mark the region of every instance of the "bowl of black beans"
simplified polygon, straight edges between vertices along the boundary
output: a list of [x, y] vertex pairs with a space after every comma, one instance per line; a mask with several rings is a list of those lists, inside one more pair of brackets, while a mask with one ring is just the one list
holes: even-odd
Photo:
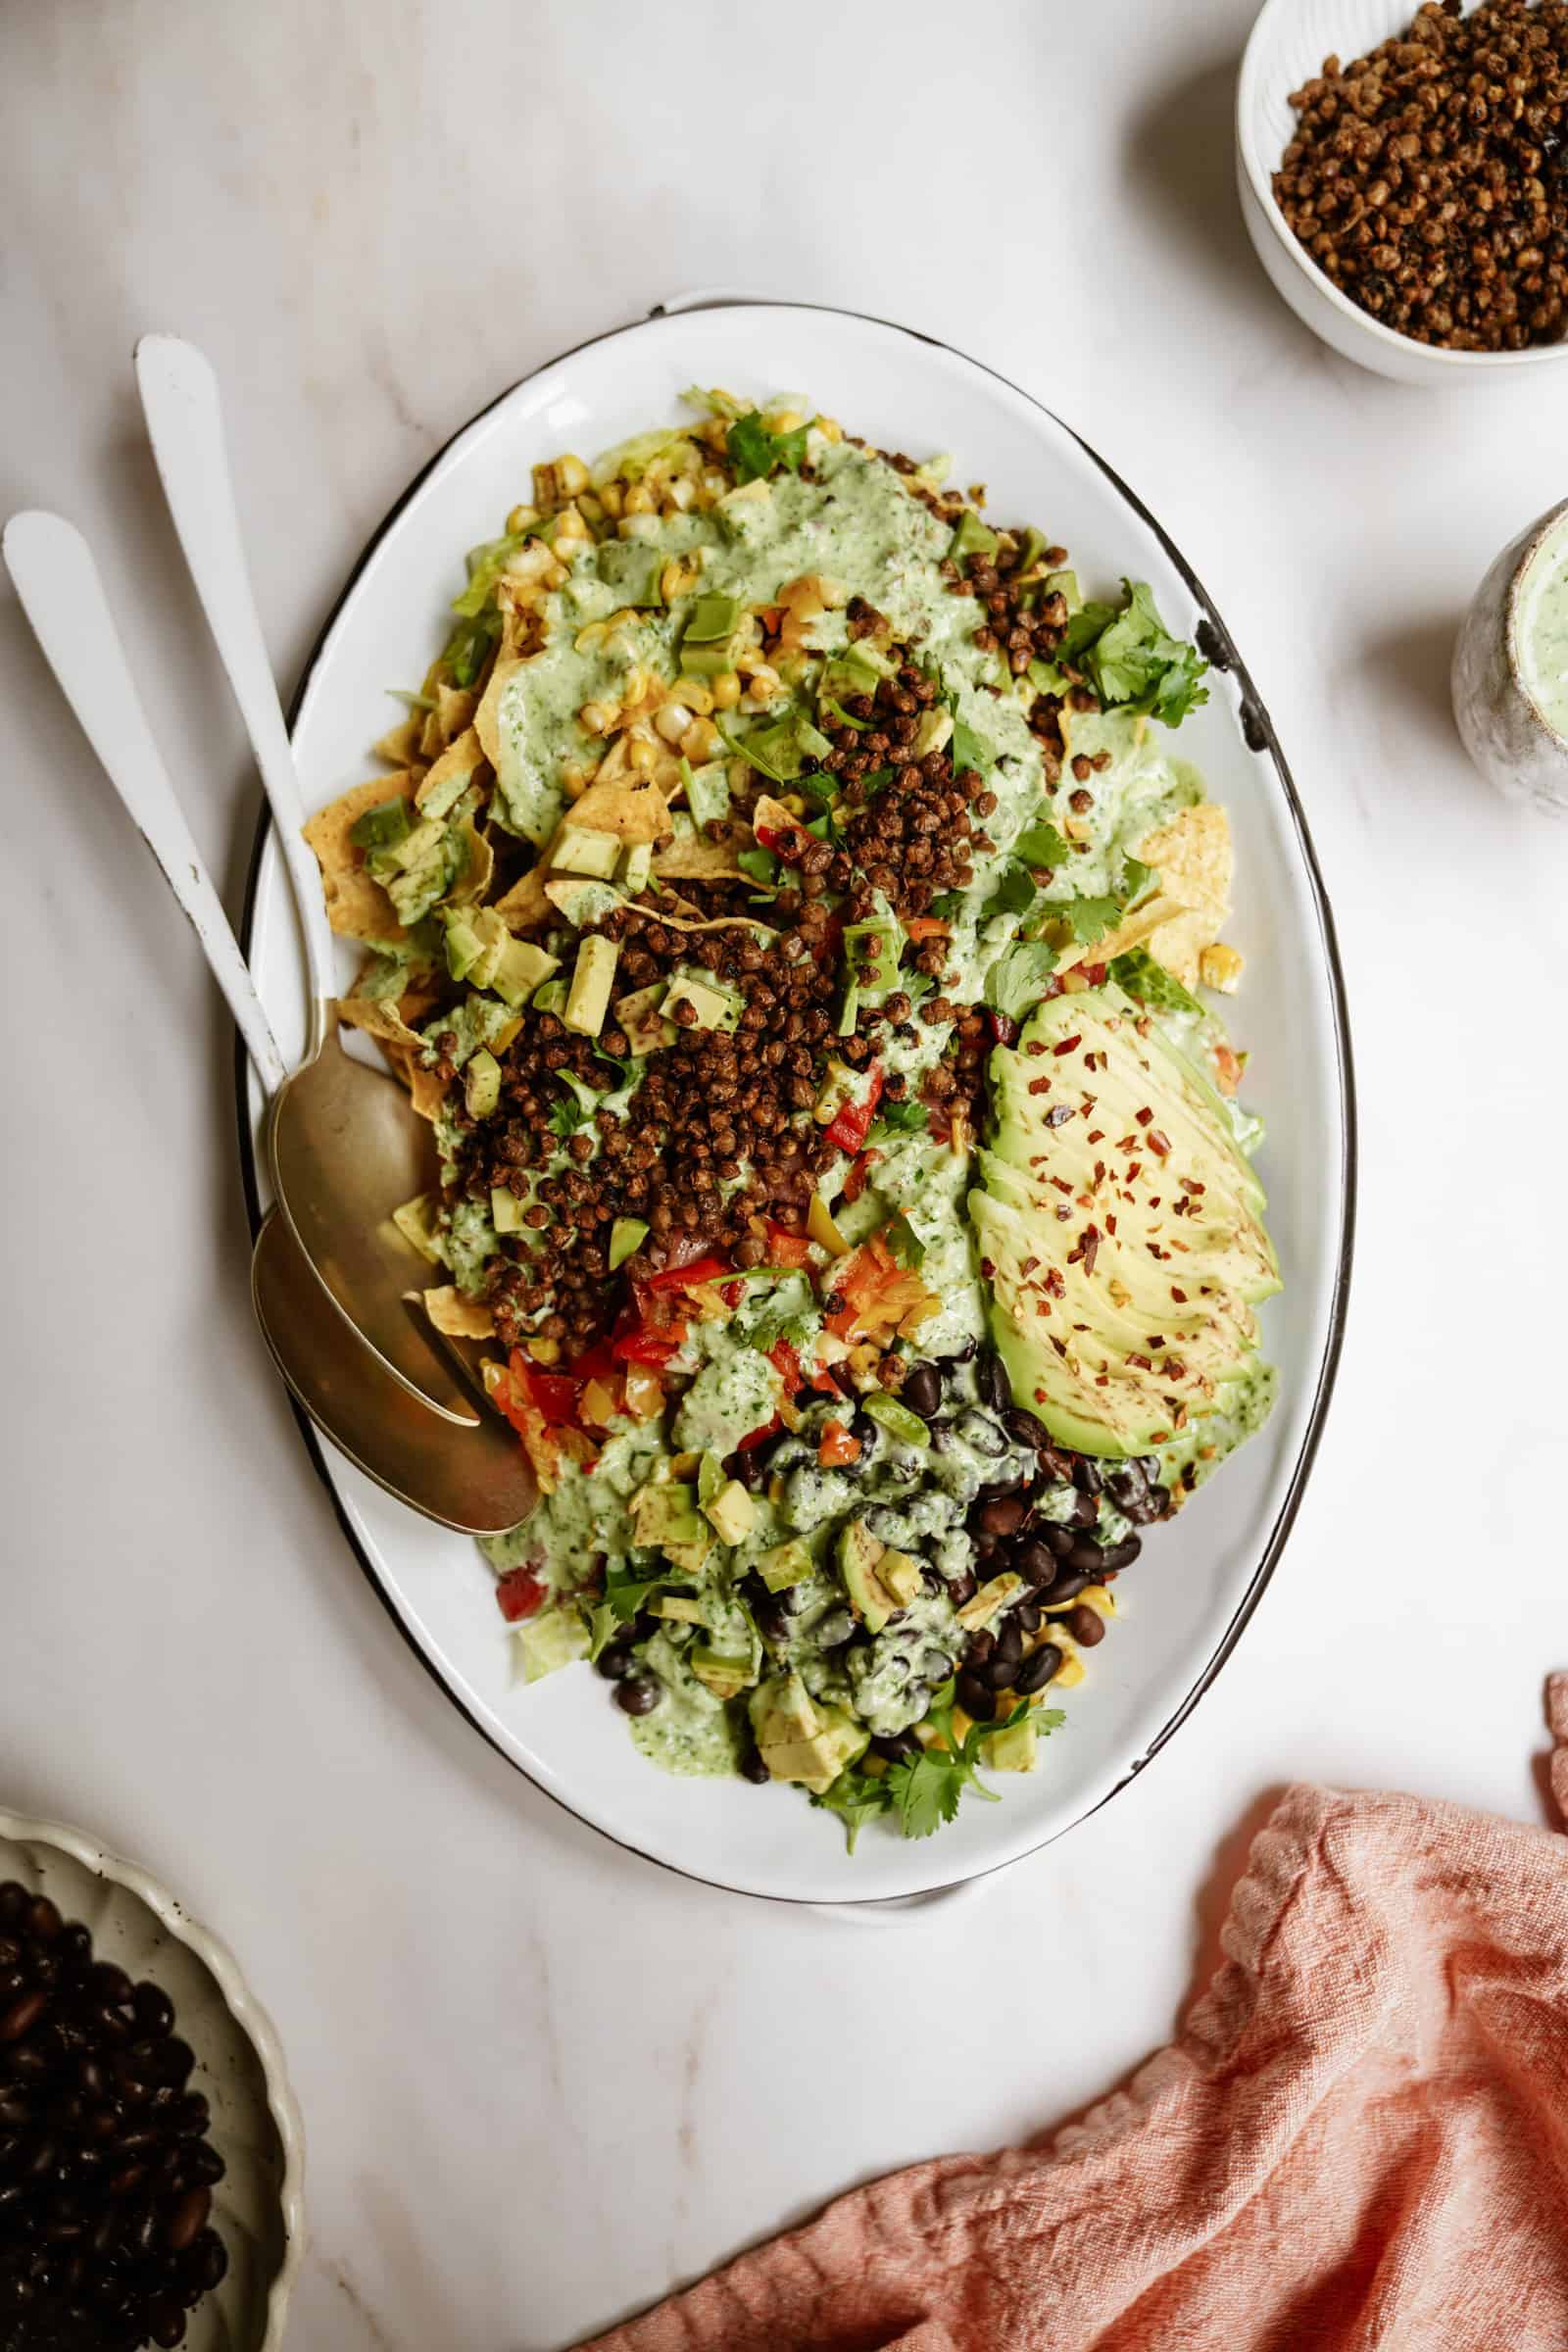
[[106, 1853], [81, 1832], [0, 1812], [0, 2352], [136, 2352], [140, 2346], [187, 2346], [190, 2352], [275, 2352], [303, 2242], [302, 2130], [274, 2033], [225, 1949], [147, 1875]]

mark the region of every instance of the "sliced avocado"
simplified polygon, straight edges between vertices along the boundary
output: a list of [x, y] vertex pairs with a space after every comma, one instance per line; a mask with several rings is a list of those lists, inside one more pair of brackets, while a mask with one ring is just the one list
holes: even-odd
[[829, 1125], [841, 1109], [858, 1101], [864, 1082], [860, 1074], [835, 1059], [829, 1059], [823, 1082], [813, 1107], [812, 1117], [819, 1124]]
[[926, 710], [922, 714], [910, 747], [911, 753], [915, 758], [923, 759], [935, 752], [946, 748], [955, 734], [955, 722], [951, 712], [939, 705]]
[[1180, 1426], [1223, 1408], [1233, 1386], [1250, 1371], [1259, 1340], [1253, 1305], [1280, 1288], [1277, 1262], [1262, 1220], [1264, 1191], [1236, 1142], [1224, 1103], [1198, 1070], [1125, 992], [1110, 983], [1047, 1001], [1031, 1015], [1014, 1048], [997, 1048], [989, 1063], [996, 1130], [967, 1205], [991, 1290], [991, 1324], [1017, 1404], [1034, 1413], [1057, 1442], [1096, 1455], [1137, 1455], [1164, 1443]]
[[526, 1230], [523, 1219], [526, 1203], [507, 1187], [492, 1188], [490, 1197], [492, 1222], [498, 1235], [515, 1234]]
[[755, 1683], [757, 1668], [750, 1654], [740, 1655], [718, 1651], [706, 1642], [694, 1642], [685, 1653], [687, 1664], [694, 1676], [717, 1697], [726, 1701], [737, 1696]]
[[760, 1753], [773, 1778], [799, 1783], [821, 1794], [843, 1771], [862, 1754], [870, 1740], [866, 1728], [841, 1708], [812, 1701], [796, 1675], [765, 1681], [752, 1694], [748, 1707]]
[[594, 877], [607, 881], [613, 877], [620, 859], [622, 845], [617, 835], [565, 824], [550, 858], [551, 871]]
[[691, 1544], [699, 1541], [705, 1532], [698, 1511], [695, 1488], [683, 1482], [667, 1481], [643, 1486], [633, 1499], [632, 1513], [637, 1544], [664, 1547], [669, 1544]]
[[509, 936], [503, 946], [486, 985], [511, 1007], [517, 1008], [559, 970], [559, 959], [531, 942], [513, 938]]
[[856, 1030], [859, 1013], [860, 994], [858, 982], [851, 982], [845, 989], [836, 1025], [838, 1035], [842, 1037], [852, 1036]]
[[971, 554], [995, 554], [998, 544], [997, 535], [983, 521], [973, 509], [965, 508], [948, 550], [948, 555], [953, 561]]
[[[485, 952], [486, 943], [470, 917], [470, 909], [446, 908], [444, 912], [445, 928], [445, 952], [448, 970], [454, 980], [463, 981], [476, 974], [476, 968]], [[483, 985], [475, 976], [474, 985]]]
[[473, 987], [487, 989], [492, 987], [497, 969], [507, 949], [512, 943], [512, 936], [504, 920], [493, 907], [470, 906], [466, 909], [448, 911], [449, 926], [451, 911], [466, 913], [479, 944], [479, 951], [466, 976]]
[[818, 1727], [817, 1710], [799, 1676], [793, 1673], [784, 1677], [769, 1677], [753, 1693], [749, 1703], [750, 1721], [760, 1747], [814, 1738]]
[[619, 953], [616, 943], [598, 934], [584, 940], [579, 947], [566, 1004], [562, 1017], [565, 1027], [585, 1036], [597, 1036], [604, 1025]]
[[616, 879], [619, 888], [626, 897], [636, 897], [648, 888], [652, 874], [652, 845], [646, 841], [624, 845]]
[[890, 1547], [877, 1563], [876, 1573], [878, 1582], [902, 1606], [907, 1606], [917, 1598], [923, 1588], [923, 1571], [921, 1562], [913, 1556]]
[[684, 1003], [691, 1005], [696, 1016], [693, 1026], [731, 1033], [737, 1029], [744, 1004], [737, 993], [713, 984], [709, 976], [682, 966], [675, 970], [661, 1007], [663, 1016], [673, 1020], [676, 1005]]
[[350, 828], [350, 843], [368, 853], [392, 851], [408, 836], [412, 822], [409, 802], [400, 796], [376, 805], [364, 812]]
[[596, 880], [564, 878], [544, 883], [544, 895], [574, 927], [583, 928], [601, 920], [622, 904], [620, 894], [608, 883]]
[[1058, 593], [1064, 597], [1070, 614], [1080, 611], [1083, 601], [1077, 574], [1072, 568], [1048, 573], [1044, 582], [1047, 595]]
[[956, 1613], [958, 1623], [970, 1632], [986, 1625], [1024, 1589], [1022, 1576], [1008, 1570], [983, 1584]]
[[614, 1272], [640, 1248], [650, 1229], [647, 1222], [638, 1218], [618, 1217], [612, 1222], [608, 1258], [609, 1270]]
[[809, 1579], [814, 1571], [810, 1552], [804, 1542], [795, 1538], [762, 1554], [757, 1563], [758, 1572], [768, 1592], [777, 1593]]
[[869, 1632], [874, 1635], [884, 1629], [901, 1604], [881, 1584], [876, 1570], [886, 1546], [859, 1521], [850, 1521], [841, 1529], [837, 1548], [838, 1565], [847, 1592]]
[[372, 854], [371, 864], [379, 875], [400, 870], [407, 873], [425, 864], [443, 843], [446, 829], [443, 821], [433, 817], [426, 817], [412, 825], [397, 839]]
[[1038, 1758], [1039, 1740], [1037, 1729], [1032, 1720], [1026, 1719], [991, 1736], [982, 1741], [982, 1761], [992, 1769], [999, 1771], [1027, 1772], [1034, 1769]]
[[494, 1054], [481, 1046], [470, 1056], [465, 1068], [465, 1103], [471, 1118], [480, 1119], [490, 1116], [498, 1106], [501, 1084], [501, 1067]]
[[667, 1541], [662, 1547], [665, 1559], [670, 1563], [671, 1568], [684, 1577], [694, 1578], [701, 1572], [712, 1548], [713, 1539], [711, 1532], [706, 1525], [701, 1525], [698, 1537], [690, 1543]]
[[704, 1507], [708, 1518], [722, 1543], [730, 1546], [740, 1544], [751, 1532], [755, 1519], [755, 1507], [752, 1496], [738, 1479], [730, 1479]]
[[681, 1622], [695, 1625], [704, 1623], [703, 1603], [693, 1595], [671, 1594], [654, 1594], [645, 1603], [647, 1613], [668, 1622]]
[[733, 669], [739, 648], [733, 639], [712, 643], [694, 643], [689, 637], [682, 642], [680, 659], [682, 671], [697, 678], [719, 675]]
[[687, 802], [694, 823], [700, 827], [711, 822], [725, 822], [730, 815], [730, 796], [725, 762], [721, 759], [694, 768], [683, 762]]

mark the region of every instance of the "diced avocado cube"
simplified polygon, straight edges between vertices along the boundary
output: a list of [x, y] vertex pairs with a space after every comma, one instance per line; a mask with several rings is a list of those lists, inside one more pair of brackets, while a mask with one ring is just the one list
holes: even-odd
[[615, 1020], [625, 1032], [634, 1054], [643, 1054], [668, 1048], [675, 1043], [677, 1032], [674, 1023], [662, 1017], [661, 1010], [667, 983], [659, 981], [619, 999], [614, 1007]]
[[993, 1735], [982, 1741], [982, 1761], [992, 1769], [999, 1771], [1027, 1772], [1034, 1769], [1038, 1759], [1039, 1740], [1035, 1724], [1027, 1718]]
[[914, 1411], [887, 1393], [879, 1389], [863, 1398], [864, 1410], [897, 1440], [923, 1449], [929, 1448], [931, 1442], [929, 1427]]
[[533, 943], [508, 936], [486, 985], [512, 1008], [518, 1008], [559, 970], [559, 959]]
[[350, 839], [353, 845], [367, 852], [389, 851], [397, 847], [411, 831], [410, 804], [403, 797], [396, 797], [373, 807], [364, 812], [351, 828]]
[[595, 560], [600, 578], [619, 598], [622, 605], [644, 609], [660, 608], [663, 603], [661, 581], [666, 559], [663, 551], [643, 541], [612, 539], [601, 544]]
[[755, 1520], [755, 1507], [751, 1494], [738, 1479], [731, 1478], [705, 1507], [707, 1516], [722, 1543], [731, 1546], [741, 1544], [750, 1532]]
[[530, 1000], [535, 1008], [560, 1015], [564, 1010], [569, 989], [565, 980], [558, 977], [547, 980], [533, 991]]
[[696, 826], [726, 821], [730, 813], [730, 798], [726, 765], [723, 760], [713, 760], [694, 768], [683, 760], [682, 766], [686, 790], [687, 805]]
[[600, 935], [583, 940], [580, 946], [563, 1018], [564, 1025], [579, 1034], [596, 1037], [604, 1025], [619, 952], [616, 943]]
[[441, 1262], [441, 1253], [437, 1245], [439, 1198], [426, 1192], [393, 1209], [392, 1222], [407, 1242], [424, 1258], [432, 1264]]
[[954, 560], [975, 554], [995, 554], [998, 545], [997, 534], [986, 525], [972, 509], [965, 509], [948, 550], [949, 557]]
[[697, 597], [686, 622], [683, 640], [687, 643], [709, 644], [728, 640], [733, 634], [739, 618], [740, 609], [738, 600], [726, 594], [711, 592]]
[[473, 975], [487, 946], [466, 909], [447, 908], [445, 912], [445, 949], [448, 970], [453, 980], [462, 981]]
[[609, 880], [614, 876], [623, 847], [617, 835], [567, 824], [564, 827], [550, 859], [552, 870]]
[[526, 1203], [507, 1187], [493, 1187], [490, 1196], [492, 1222], [498, 1235], [514, 1234], [526, 1230], [523, 1220]]
[[902, 936], [893, 926], [882, 922], [870, 921], [847, 926], [843, 938], [846, 960], [863, 1003], [876, 1002], [897, 984]]
[[471, 907], [466, 910], [470, 927], [479, 943], [479, 952], [471, 963], [467, 976], [472, 987], [484, 989], [490, 988], [506, 949], [511, 943], [511, 935], [503, 918], [491, 907]]
[[576, 1607], [549, 1609], [520, 1625], [517, 1637], [525, 1683], [531, 1684], [587, 1655], [590, 1636]]
[[771, 1677], [761, 1683], [752, 1695], [748, 1705], [753, 1731], [760, 1748], [814, 1738], [820, 1725], [817, 1710], [799, 1676], [793, 1673], [784, 1677]]
[[808, 1545], [796, 1538], [778, 1545], [761, 1556], [757, 1563], [758, 1571], [768, 1592], [777, 1593], [808, 1580], [813, 1573], [813, 1563]]
[[877, 1581], [902, 1603], [906, 1607], [917, 1598], [923, 1587], [922, 1563], [913, 1556], [890, 1547], [876, 1564]]
[[376, 863], [409, 872], [426, 863], [443, 842], [445, 831], [444, 821], [434, 818], [426, 818], [418, 823], [409, 826], [401, 836], [376, 856]]
[[833, 1705], [815, 1708], [815, 1730], [805, 1737], [774, 1739], [758, 1732], [759, 1750], [772, 1778], [800, 1784], [814, 1793], [825, 1793], [837, 1777], [863, 1753], [870, 1740], [866, 1728], [844, 1710]]
[[737, 1696], [755, 1682], [756, 1668], [750, 1655], [739, 1655], [717, 1651], [705, 1642], [693, 1642], [686, 1653], [686, 1661], [693, 1675], [706, 1686], [714, 1696], [726, 1701]]
[[663, 1017], [674, 1021], [676, 1005], [686, 1004], [692, 1007], [696, 1019], [687, 1026], [732, 1033], [737, 1029], [743, 1005], [739, 997], [731, 991], [713, 985], [709, 978], [685, 967], [677, 967], [661, 1007]]
[[1064, 597], [1070, 614], [1080, 611], [1083, 602], [1077, 574], [1072, 568], [1049, 573], [1046, 578], [1045, 587], [1047, 595], [1058, 593]]
[[652, 874], [652, 845], [646, 841], [624, 845], [616, 878], [620, 889], [627, 897], [635, 897], [648, 888]]
[[637, 1544], [662, 1546], [671, 1543], [694, 1543], [704, 1535], [694, 1488], [685, 1482], [665, 1481], [645, 1485], [636, 1494], [632, 1507]]
[[945, 749], [955, 733], [955, 723], [952, 712], [940, 706], [932, 706], [922, 713], [910, 749], [912, 758], [923, 759], [938, 751]]
[[480, 1047], [469, 1058], [465, 1068], [465, 1102], [469, 1115], [476, 1119], [486, 1118], [493, 1113], [499, 1102], [501, 1080], [501, 1065], [487, 1048]]
[[610, 1271], [614, 1272], [640, 1248], [650, 1229], [647, 1222], [638, 1218], [618, 1217], [612, 1222], [608, 1260]]
[[676, 1572], [687, 1578], [697, 1577], [705, 1564], [713, 1544], [712, 1532], [704, 1524], [696, 1541], [689, 1543], [666, 1542], [662, 1547], [665, 1558]]
[[1023, 1578], [1012, 1572], [1005, 1572], [983, 1585], [957, 1612], [957, 1621], [970, 1632], [987, 1624], [1023, 1590]]
[[680, 1622], [697, 1625], [704, 1622], [703, 1603], [693, 1595], [671, 1594], [655, 1594], [648, 1599], [645, 1605], [648, 1613], [668, 1622]]
[[842, 1001], [837, 1025], [837, 1034], [842, 1037], [854, 1036], [858, 1023], [860, 1001], [860, 992], [858, 984], [852, 981], [846, 988]]

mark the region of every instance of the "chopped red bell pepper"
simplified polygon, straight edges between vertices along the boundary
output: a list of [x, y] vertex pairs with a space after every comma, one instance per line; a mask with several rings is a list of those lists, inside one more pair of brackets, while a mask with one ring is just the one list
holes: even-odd
[[740, 1304], [745, 1295], [745, 1283], [739, 1280], [720, 1285], [719, 1295], [725, 1305], [732, 1308]]
[[529, 1568], [521, 1566], [511, 1570], [501, 1577], [496, 1588], [498, 1605], [505, 1620], [510, 1624], [516, 1624], [537, 1613], [547, 1597], [547, 1588]]
[[810, 1241], [806, 1235], [792, 1233], [766, 1219], [767, 1231], [768, 1267], [776, 1269], [799, 1269], [809, 1264]]
[[848, 1154], [858, 1154], [864, 1146], [876, 1107], [883, 1091], [884, 1080], [881, 1063], [874, 1063], [870, 1071], [868, 1091], [863, 1101], [845, 1104], [825, 1130], [827, 1140]]
[[669, 1266], [648, 1278], [646, 1288], [653, 1293], [668, 1292], [729, 1274], [733, 1270], [721, 1256], [708, 1253], [683, 1266]]
[[836, 1420], [829, 1420], [824, 1426], [818, 1447], [818, 1463], [826, 1467], [842, 1466], [858, 1461], [861, 1450], [859, 1443], [847, 1426]]
[[788, 1395], [792, 1396], [803, 1386], [803, 1376], [798, 1351], [792, 1344], [780, 1339], [768, 1352], [768, 1359], [783, 1381]]
[[741, 1439], [736, 1449], [739, 1453], [745, 1453], [755, 1450], [784, 1427], [781, 1416], [775, 1414], [768, 1422]]
[[571, 1375], [546, 1372], [519, 1350], [513, 1353], [513, 1371], [520, 1374], [531, 1401], [548, 1422], [557, 1426], [570, 1425], [574, 1420], [578, 1383]]
[[884, 1155], [878, 1151], [872, 1148], [863, 1151], [857, 1156], [848, 1174], [843, 1191], [843, 1198], [846, 1202], [852, 1203], [861, 1198], [869, 1178], [871, 1166]]
[[616, 1337], [612, 1344], [612, 1352], [618, 1361], [660, 1368], [668, 1363], [678, 1350], [682, 1339], [645, 1330], [633, 1330]]
[[755, 826], [755, 838], [760, 846], [778, 855], [785, 837], [775, 828], [765, 825]]

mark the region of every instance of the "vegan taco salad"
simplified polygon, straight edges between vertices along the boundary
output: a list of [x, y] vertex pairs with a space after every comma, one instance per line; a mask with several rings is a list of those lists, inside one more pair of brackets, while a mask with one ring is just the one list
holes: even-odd
[[1145, 1543], [1269, 1412], [1256, 1305], [1280, 1286], [1235, 1051], [1214, 1004], [1241, 982], [1242, 957], [1222, 940], [1234, 865], [1227, 817], [1172, 744], [1206, 691], [1200, 652], [1170, 633], [1145, 582], [1099, 600], [1044, 531], [984, 520], [984, 493], [947, 488], [947, 462], [881, 454], [801, 402], [758, 407], [718, 390], [689, 394], [690, 419], [642, 434], [589, 466], [571, 454], [541, 465], [500, 538], [472, 551], [450, 640], [378, 754], [390, 765], [311, 821], [332, 925], [366, 955], [340, 1016], [378, 1041], [437, 1142], [440, 1188], [395, 1207], [397, 1227], [433, 1269], [423, 1299], [436, 1330], [481, 1344], [487, 1393], [528, 1451], [541, 1498], [523, 1526], [484, 1546], [526, 1681], [573, 1665], [598, 1675], [645, 1757], [673, 1773], [791, 1783], [858, 1833], [930, 1834], [999, 1773], [1034, 1770]]

